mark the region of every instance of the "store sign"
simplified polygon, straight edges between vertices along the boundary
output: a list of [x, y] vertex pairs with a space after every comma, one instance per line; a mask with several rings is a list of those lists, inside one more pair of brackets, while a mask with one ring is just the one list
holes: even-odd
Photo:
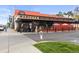
[[26, 16], [27, 19], [39, 19], [39, 17], [35, 16]]

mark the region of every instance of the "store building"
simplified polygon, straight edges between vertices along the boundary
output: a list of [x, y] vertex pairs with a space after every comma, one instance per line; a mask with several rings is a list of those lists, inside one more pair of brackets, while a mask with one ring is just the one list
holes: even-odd
[[15, 12], [12, 17], [11, 15], [10, 18], [11, 28], [12, 28], [17, 31], [20, 32], [18, 31], [27, 32], [37, 32], [42, 31], [46, 32], [51, 31], [65, 31], [76, 30], [74, 29], [79, 28], [78, 26], [78, 22], [76, 26], [75, 24], [76, 24], [74, 19], [73, 18], [69, 18], [62, 16], [53, 15], [43, 14], [39, 12], [27, 11], [19, 10], [15, 10]]

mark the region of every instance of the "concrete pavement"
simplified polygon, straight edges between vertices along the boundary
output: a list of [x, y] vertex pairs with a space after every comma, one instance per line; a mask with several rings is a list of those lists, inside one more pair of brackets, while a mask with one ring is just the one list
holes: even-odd
[[3, 53], [8, 53], [6, 52], [13, 53], [41, 53], [41, 51], [40, 51], [32, 45], [38, 42], [32, 41], [34, 40], [27, 38], [29, 37], [22, 35], [24, 34], [18, 33], [10, 29], [9, 28], [7, 32], [1, 32], [0, 37], [0, 52]]

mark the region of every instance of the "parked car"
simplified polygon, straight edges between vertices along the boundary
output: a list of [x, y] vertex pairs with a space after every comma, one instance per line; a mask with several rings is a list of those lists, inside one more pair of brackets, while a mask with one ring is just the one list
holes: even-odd
[[4, 25], [0, 25], [0, 31], [4, 31]]

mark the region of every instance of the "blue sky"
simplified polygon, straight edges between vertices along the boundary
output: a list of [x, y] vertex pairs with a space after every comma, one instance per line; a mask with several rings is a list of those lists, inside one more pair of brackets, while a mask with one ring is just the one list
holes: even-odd
[[14, 10], [17, 9], [22, 10], [26, 10], [35, 11], [47, 14], [56, 14], [60, 11], [64, 12], [71, 11], [72, 11], [76, 8], [74, 7], [78, 7], [78, 5], [0, 5], [0, 24], [6, 24], [8, 19], [8, 16], [13, 14]]

